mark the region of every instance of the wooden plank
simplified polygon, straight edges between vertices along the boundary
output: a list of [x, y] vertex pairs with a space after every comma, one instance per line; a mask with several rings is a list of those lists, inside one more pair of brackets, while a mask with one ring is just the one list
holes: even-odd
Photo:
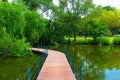
[[[39, 76], [38, 74], [37, 80], [75, 80], [75, 78], [70, 66], [67, 60], [65, 55], [63, 55], [65, 54], [57, 51], [52, 50], [48, 50], [48, 55], [41, 70]], [[39, 49], [40, 50], [38, 51], [42, 52], [45, 50], [43, 49]], [[32, 50], [39, 50], [37, 49], [35, 48], [32, 48]]]

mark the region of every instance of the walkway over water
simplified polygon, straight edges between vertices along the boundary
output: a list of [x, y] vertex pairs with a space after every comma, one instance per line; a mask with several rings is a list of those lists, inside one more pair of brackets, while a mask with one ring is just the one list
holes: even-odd
[[[52, 50], [48, 50], [48, 55], [46, 59], [40, 72], [37, 78], [37, 80], [75, 80], [75, 78], [70, 66], [65, 55], [63, 55], [65, 54], [57, 51]], [[44, 52], [44, 49], [32, 48], [33, 51], [37, 51]]]

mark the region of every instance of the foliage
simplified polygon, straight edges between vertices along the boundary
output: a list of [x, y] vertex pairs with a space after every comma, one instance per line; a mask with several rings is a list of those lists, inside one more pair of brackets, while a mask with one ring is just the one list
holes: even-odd
[[90, 36], [93, 37], [94, 41], [95, 42], [98, 37], [105, 36], [110, 34], [109, 28], [105, 25], [104, 24], [100, 24], [92, 22], [89, 22], [91, 26], [90, 31]]
[[34, 11], [26, 11], [25, 14], [26, 25], [25, 28], [25, 36], [28, 40], [29, 41], [34, 42], [38, 42], [40, 37], [42, 36], [45, 31], [45, 24], [46, 20], [40, 15], [36, 12]]
[[30, 48], [29, 43], [25, 42], [27, 40], [25, 38], [19, 39], [16, 38], [12, 36], [8, 33], [6, 32], [6, 28], [2, 28], [0, 31], [0, 38], [1, 36], [0, 43], [0, 54], [2, 54], [8, 56], [20, 57], [24, 56], [28, 54], [32, 54], [31, 53], [29, 49]]
[[[98, 37], [96, 40], [95, 44], [99, 44], [108, 45], [113, 44], [114, 37]], [[94, 39], [91, 37], [87, 37], [85, 40], [85, 37], [77, 37], [77, 39], [76, 43], [79, 44], [93, 44], [94, 43]], [[65, 38], [65, 40], [71, 42], [69, 43], [73, 43], [74, 39], [74, 38], [71, 37], [69, 41], [69, 38]]]
[[119, 45], [120, 43], [120, 37], [114, 37], [113, 43]]
[[111, 44], [111, 41], [109, 37], [99, 37], [96, 41], [97, 44], [102, 44], [107, 45]]
[[13, 4], [6, 2], [0, 2], [0, 27], [5, 27], [8, 33], [9, 33], [16, 36], [21, 37], [23, 36], [24, 29], [25, 25], [25, 21], [24, 14], [23, 6], [19, 6], [15, 4]]
[[120, 11], [118, 10], [114, 10], [112, 11], [104, 11], [104, 12], [101, 18], [101, 21], [109, 27], [110, 27], [110, 29], [113, 35], [118, 32], [117, 28], [118, 29], [120, 25]]
[[[53, 19], [57, 22], [55, 22], [57, 30], [58, 31], [60, 35], [71, 37], [72, 36], [74, 37], [74, 41], [76, 41], [76, 37], [79, 31], [79, 22], [82, 16], [87, 16], [87, 14], [88, 14], [93, 10], [91, 9], [95, 6], [92, 4], [92, 0], [83, 0], [85, 1], [80, 0], [74, 1], [76, 0], [59, 0], [59, 5], [55, 12], [54, 11], [54, 15]], [[70, 4], [70, 8], [69, 6]]]
[[[89, 37], [88, 36], [85, 40], [85, 37], [77, 37], [76, 42], [78, 44], [92, 44], [93, 42], [93, 38]], [[68, 43], [72, 43], [74, 40], [75, 39], [71, 37], [69, 40], [69, 38], [65, 38], [65, 39]]]
[[113, 11], [117, 8], [109, 6], [106, 6], [102, 8], [105, 10], [108, 11]]
[[86, 16], [86, 18], [82, 18], [80, 21], [80, 35], [84, 36], [85, 37], [85, 41], [87, 37], [90, 36], [90, 27], [89, 20]]
[[52, 0], [23, 0], [23, 2], [25, 2], [26, 7], [30, 10], [32, 10], [37, 11], [38, 9], [42, 11], [40, 12], [43, 13], [47, 11], [53, 7], [54, 6]]
[[93, 38], [87, 37], [89, 38], [83, 38], [85, 37], [81, 38], [77, 38], [77, 43], [80, 44], [92, 44], [93, 42]]
[[100, 6], [98, 6], [94, 9], [93, 10], [91, 13], [84, 17], [79, 21], [80, 31], [81, 35], [85, 37], [85, 41], [87, 37], [90, 36], [91, 36], [91, 30], [93, 29], [94, 32], [96, 29], [92, 28], [96, 25], [91, 25], [91, 23], [96, 24], [102, 24], [100, 21], [100, 17], [103, 12], [103, 8]]

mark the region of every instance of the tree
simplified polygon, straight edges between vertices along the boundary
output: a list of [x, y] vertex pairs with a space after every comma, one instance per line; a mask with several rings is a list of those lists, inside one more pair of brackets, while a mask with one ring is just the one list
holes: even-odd
[[94, 9], [93, 9], [91, 13], [81, 19], [79, 23], [79, 25], [80, 27], [81, 25], [80, 30], [81, 35], [85, 37], [85, 42], [86, 40], [86, 39], [89, 35], [90, 37], [90, 31], [91, 27], [90, 22], [92, 21], [96, 23], [102, 23], [100, 21], [100, 17], [103, 12], [103, 8], [100, 6], [98, 6]]
[[47, 11], [53, 7], [53, 3], [52, 0], [23, 0], [24, 3], [25, 1], [25, 5], [26, 5], [28, 9], [36, 11], [39, 9], [41, 12], [42, 13], [46, 12]]
[[109, 6], [106, 6], [102, 8], [105, 10], [108, 11], [113, 11], [117, 8]]
[[25, 30], [24, 34], [25, 32], [25, 37], [26, 37], [28, 41], [33, 42], [38, 42], [40, 37], [42, 36], [45, 31], [45, 27], [46, 23], [45, 25], [46, 20], [40, 15], [36, 12], [34, 11], [26, 11], [25, 13], [25, 17], [26, 23]]
[[16, 4], [12, 4], [7, 2], [0, 2], [0, 27], [5, 27], [7, 31], [7, 32], [17, 37], [21, 37], [25, 35], [23, 35], [24, 31], [25, 24], [24, 11], [24, 7]]
[[114, 10], [112, 11], [104, 11], [104, 13], [103, 13], [101, 21], [108, 26], [109, 26], [112, 33], [112, 35], [118, 33], [117, 31], [119, 27], [120, 29], [120, 11], [118, 10]]
[[92, 21], [89, 22], [89, 23], [91, 27], [90, 28], [90, 36], [93, 37], [94, 41], [95, 44], [97, 38], [103, 36], [109, 35], [110, 34], [109, 27], [108, 29], [107, 25], [99, 23], [96, 23]]
[[78, 26], [79, 20], [80, 20], [82, 16], [86, 16], [87, 14], [91, 13], [92, 9], [94, 6], [92, 3], [92, 0], [59, 0], [59, 4], [58, 8], [54, 14], [55, 16], [53, 17], [54, 21], [56, 21], [57, 26], [56, 27], [60, 29], [57, 29], [61, 31], [57, 31], [60, 33], [65, 36], [70, 36], [68, 37], [72, 36], [74, 37], [74, 41], [76, 41], [76, 37], [79, 31], [79, 24]]
[[86, 40], [86, 39], [89, 35], [90, 37], [90, 26], [89, 21], [90, 21], [88, 17], [85, 17], [81, 19], [79, 24], [80, 28], [80, 32], [79, 33], [81, 34], [78, 34], [85, 37], [85, 42]]

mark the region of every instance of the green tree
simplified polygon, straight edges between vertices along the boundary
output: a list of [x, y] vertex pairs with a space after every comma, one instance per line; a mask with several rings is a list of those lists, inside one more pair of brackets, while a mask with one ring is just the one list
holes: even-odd
[[101, 21], [105, 24], [109, 26], [112, 33], [112, 35], [117, 33], [117, 32], [120, 27], [120, 11], [118, 10], [115, 10], [111, 11], [104, 11], [104, 13], [103, 13]]
[[13, 35], [18, 37], [22, 37], [23, 35], [25, 24], [24, 11], [23, 6], [17, 5], [18, 4], [13, 4], [6, 2], [0, 2], [0, 27], [5, 27], [8, 33], [9, 33]]
[[86, 16], [87, 16], [87, 14], [91, 13], [92, 9], [94, 6], [92, 3], [92, 0], [83, 0], [85, 1], [81, 0], [60, 0], [59, 3], [59, 5], [55, 13], [54, 12], [54, 17], [53, 17], [56, 22], [54, 22], [58, 25], [55, 27], [60, 28], [57, 30], [61, 30], [57, 32], [59, 32], [59, 34], [70, 37], [71, 36], [75, 37], [74, 38], [74, 41], [76, 41], [76, 37], [79, 31], [79, 26], [78, 24], [81, 18], [81, 17]]
[[54, 32], [53, 21], [51, 20], [47, 20], [46, 22], [45, 31], [41, 38], [40, 37], [39, 43], [41, 43], [45, 45], [48, 45], [54, 43], [52, 42], [56, 42], [56, 39], [54, 39], [55, 35], [54, 33], [55, 31]]
[[103, 7], [103, 9], [107, 11], [112, 11], [116, 9], [115, 7], [107, 6]]
[[27, 41], [34, 42], [38, 42], [39, 40], [39, 39], [45, 31], [45, 26], [46, 24], [45, 23], [46, 21], [41, 15], [34, 11], [26, 11], [25, 13], [25, 17], [26, 23], [25, 30], [24, 34], [25, 32], [25, 37], [29, 40]]
[[85, 42], [86, 40], [86, 39], [89, 35], [90, 37], [90, 26], [89, 21], [90, 21], [88, 17], [85, 17], [81, 19], [79, 24], [80, 28], [79, 34], [80, 36], [84, 36], [85, 38]]
[[52, 0], [23, 0], [24, 3], [25, 1], [25, 5], [26, 5], [28, 9], [37, 11], [38, 9], [41, 10], [42, 14], [43, 13], [47, 11], [53, 7], [53, 4]]
[[79, 23], [80, 29], [80, 31], [81, 35], [85, 37], [85, 42], [86, 40], [86, 39], [89, 35], [90, 37], [90, 32], [91, 26], [90, 25], [90, 21], [92, 21], [96, 23], [102, 23], [100, 21], [100, 17], [104, 10], [103, 9], [101, 6], [98, 6], [94, 9], [93, 9], [91, 13], [81, 19]]
[[107, 25], [99, 23], [96, 23], [92, 21], [89, 22], [89, 23], [91, 27], [90, 28], [90, 36], [93, 37], [94, 41], [95, 44], [97, 38], [103, 36], [109, 35], [110, 33], [109, 27], [107, 27]]

